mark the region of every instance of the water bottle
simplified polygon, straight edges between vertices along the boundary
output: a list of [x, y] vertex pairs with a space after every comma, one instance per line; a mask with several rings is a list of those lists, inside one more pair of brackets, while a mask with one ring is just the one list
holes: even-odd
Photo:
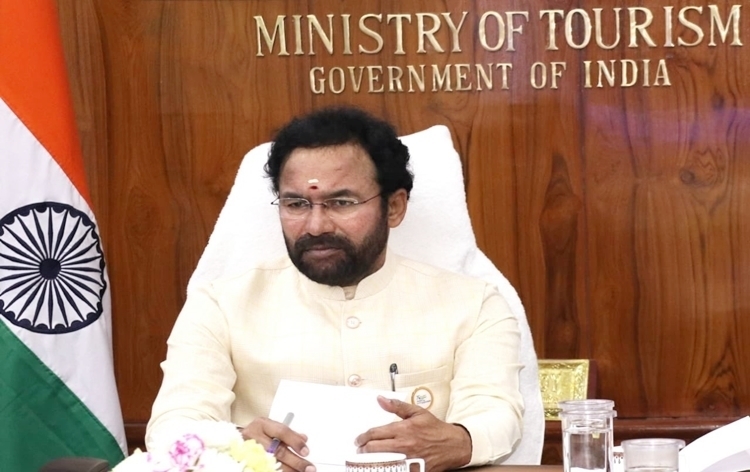
[[559, 402], [563, 442], [563, 460], [564, 472], [612, 472], [613, 420], [616, 416], [614, 408], [614, 401], [601, 399], [589, 399], [585, 400], [572, 400]]

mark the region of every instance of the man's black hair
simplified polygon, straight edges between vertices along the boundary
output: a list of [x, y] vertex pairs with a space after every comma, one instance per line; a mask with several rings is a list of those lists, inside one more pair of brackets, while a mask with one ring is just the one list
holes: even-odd
[[376, 170], [376, 178], [382, 195], [385, 199], [399, 189], [405, 189], [408, 195], [413, 187], [413, 175], [407, 168], [409, 157], [408, 149], [398, 138], [395, 130], [392, 125], [359, 109], [351, 107], [333, 107], [315, 111], [307, 115], [295, 118], [276, 133], [265, 168], [266, 175], [271, 179], [273, 191], [278, 195], [280, 174], [285, 161], [295, 149], [302, 148], [312, 149], [347, 144], [359, 145], [365, 150], [374, 163]]

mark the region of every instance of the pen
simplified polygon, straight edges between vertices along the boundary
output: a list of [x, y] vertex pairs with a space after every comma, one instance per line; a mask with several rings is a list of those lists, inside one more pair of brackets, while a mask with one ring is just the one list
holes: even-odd
[[393, 390], [395, 393], [395, 377], [398, 372], [398, 368], [396, 363], [394, 363], [390, 365], [390, 376], [392, 392]]
[[[277, 438], [273, 438], [271, 443], [266, 451], [271, 454], [275, 454], [275, 453], [281, 442], [281, 440]], [[294, 417], [294, 413], [289, 412], [285, 417], [282, 423], [286, 426], [289, 426], [291, 422]]]

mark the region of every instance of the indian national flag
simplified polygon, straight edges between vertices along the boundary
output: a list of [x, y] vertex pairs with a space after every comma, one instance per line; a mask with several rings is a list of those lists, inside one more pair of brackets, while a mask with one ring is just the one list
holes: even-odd
[[49, 0], [0, 0], [0, 472], [33, 472], [49, 460], [64, 456], [85, 456], [106, 459], [113, 465], [121, 460], [126, 449], [122, 419], [113, 372], [109, 283], [99, 234], [89, 198], [67, 80], [55, 1]]

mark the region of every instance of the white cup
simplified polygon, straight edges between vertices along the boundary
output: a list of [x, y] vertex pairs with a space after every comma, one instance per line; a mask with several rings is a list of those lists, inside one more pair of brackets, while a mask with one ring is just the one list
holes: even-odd
[[685, 441], [679, 439], [663, 438], [642, 438], [622, 441], [622, 447], [624, 451], [624, 468], [626, 472], [650, 471], [675, 472], [679, 471], [679, 452], [685, 445]]
[[399, 453], [363, 453], [350, 456], [345, 461], [346, 472], [410, 472], [410, 464], [419, 464], [419, 472], [425, 472], [425, 464], [423, 459], [417, 458], [407, 459], [405, 454]]

